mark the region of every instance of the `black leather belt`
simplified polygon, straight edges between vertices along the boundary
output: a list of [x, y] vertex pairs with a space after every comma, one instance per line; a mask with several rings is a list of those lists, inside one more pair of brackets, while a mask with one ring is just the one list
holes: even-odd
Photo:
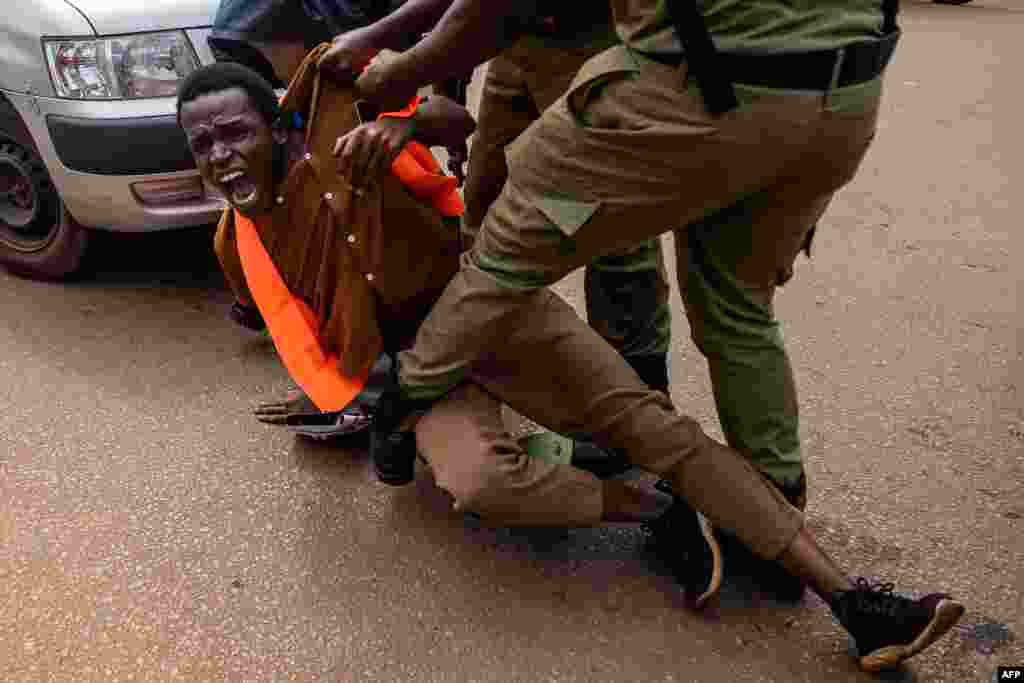
[[[743, 55], [719, 51], [715, 62], [716, 76], [733, 83], [782, 89], [805, 90], [828, 90], [870, 81], [880, 75], [890, 60], [900, 36], [898, 28], [879, 40], [854, 44], [838, 49], [809, 52], [766, 55]], [[677, 68], [683, 57], [645, 54], [650, 59]], [[835, 72], [838, 64], [838, 77]]]

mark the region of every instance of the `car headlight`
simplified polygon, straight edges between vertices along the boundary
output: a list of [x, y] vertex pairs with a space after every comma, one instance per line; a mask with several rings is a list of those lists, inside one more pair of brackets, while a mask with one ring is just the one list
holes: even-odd
[[184, 32], [180, 31], [169, 31], [90, 39], [46, 39], [43, 44], [54, 86], [59, 97], [78, 99], [129, 99], [174, 96], [181, 81], [200, 64]]

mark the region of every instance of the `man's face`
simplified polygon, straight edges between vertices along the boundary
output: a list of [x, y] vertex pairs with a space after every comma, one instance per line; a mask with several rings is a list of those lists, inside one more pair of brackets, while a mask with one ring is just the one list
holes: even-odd
[[245, 216], [269, 212], [273, 206], [274, 190], [274, 146], [284, 142], [284, 133], [271, 128], [244, 90], [238, 87], [203, 95], [181, 106], [180, 121], [200, 173], [207, 182], [221, 191], [232, 206]]

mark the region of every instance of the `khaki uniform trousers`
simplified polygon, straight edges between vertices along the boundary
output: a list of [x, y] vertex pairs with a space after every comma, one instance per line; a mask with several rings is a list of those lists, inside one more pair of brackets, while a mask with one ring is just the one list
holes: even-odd
[[[610, 25], [606, 35], [598, 31], [587, 40], [561, 41], [527, 35], [489, 62], [482, 90], [476, 130], [471, 149], [464, 192], [466, 211], [463, 227], [463, 248], [470, 248], [489, 208], [499, 196], [508, 176], [505, 149], [567, 91], [580, 67], [589, 59], [617, 41]], [[625, 356], [647, 356], [668, 354], [671, 338], [669, 290], [660, 239], [656, 238], [628, 250], [600, 258], [586, 267], [584, 284], [587, 316], [591, 325]]]
[[[664, 231], [665, 215], [696, 230], [718, 222], [746, 225], [746, 243], [731, 244], [738, 280], [769, 290], [778, 284], [837, 189], [851, 180], [874, 135], [882, 79], [830, 92], [799, 92], [736, 87], [742, 106], [720, 117], [710, 117], [694, 84], [685, 84], [681, 70], [658, 64], [619, 46], [603, 52], [583, 66], [568, 94], [552, 106], [508, 151], [510, 178], [484, 223], [473, 250], [462, 256], [462, 267], [419, 330], [414, 347], [400, 354], [400, 381], [410, 398], [437, 398], [466, 377], [474, 361], [500, 347], [539, 304], [538, 290], [602, 256], [634, 247]], [[737, 452], [714, 443], [690, 419], [676, 416], [657, 394], [608, 385], [606, 392], [588, 395], [585, 426], [600, 445], [622, 449], [633, 463], [669, 480], [677, 491], [719, 528], [732, 533], [761, 556], [774, 558], [797, 531], [799, 517]], [[691, 262], [689, 230], [679, 229], [675, 239], [681, 263]], [[551, 381], [547, 387], [568, 402], [593, 389], [577, 383], [571, 393]], [[551, 356], [547, 348], [537, 353], [530, 369], [545, 367]], [[629, 371], [620, 357], [607, 360], [623, 367], [607, 376], [619, 378]], [[775, 260], [770, 279], [763, 279], [762, 259]], [[757, 394], [757, 380], [745, 388]]]
[[[732, 528], [742, 525], [749, 529], [753, 549], [766, 557], [776, 558], [790, 543], [802, 524], [802, 517], [743, 457], [708, 438], [694, 420], [677, 414], [665, 394], [650, 391], [616, 351], [587, 325], [564, 300], [546, 288], [524, 295], [529, 302], [510, 318], [509, 334], [503, 342], [490, 347], [468, 374], [470, 378], [437, 402], [416, 424], [417, 450], [430, 465], [438, 485], [452, 495], [456, 509], [477, 514], [495, 526], [570, 527], [600, 524], [603, 510], [601, 481], [587, 471], [541, 458], [531, 458], [505, 430], [501, 412], [502, 402], [555, 432], [590, 434], [600, 445], [631, 444], [628, 454], [653, 472], [668, 472], [674, 469], [713, 499], [733, 496], [723, 520]], [[681, 459], [686, 467], [675, 467]]]

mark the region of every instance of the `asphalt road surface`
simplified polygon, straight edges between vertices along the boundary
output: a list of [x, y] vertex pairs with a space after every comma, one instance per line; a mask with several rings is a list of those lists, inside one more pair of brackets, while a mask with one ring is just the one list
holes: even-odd
[[[108, 239], [92, 278], [74, 284], [47, 284], [0, 276], [0, 682], [57, 681], [471, 681], [501, 683], [547, 681], [860, 681], [846, 637], [815, 598], [796, 608], [777, 605], [731, 576], [720, 608], [700, 616], [685, 610], [676, 584], [645, 552], [641, 532], [628, 526], [541, 534], [487, 529], [457, 514], [422, 470], [415, 486], [395, 490], [376, 483], [364, 451], [309, 442], [255, 422], [249, 410], [291, 387], [267, 340], [237, 328], [225, 317], [230, 298], [209, 251], [209, 232]], [[959, 629], [888, 680], [990, 682], [997, 665], [1023, 665], [1024, 427], [1021, 280], [1024, 159], [1018, 129], [1024, 99], [1018, 68], [1024, 61], [1024, 7], [1016, 0], [978, 0], [964, 8], [906, 2], [904, 42], [891, 69], [879, 136], [857, 180], [839, 195], [820, 228], [812, 260], [803, 260], [778, 302], [802, 391], [803, 433], [811, 489], [809, 525], [853, 574], [895, 581], [903, 591], [948, 590], [968, 603]], [[718, 433], [708, 383], [676, 296], [672, 374], [675, 403]], [[578, 304], [579, 277], [561, 289]]]

